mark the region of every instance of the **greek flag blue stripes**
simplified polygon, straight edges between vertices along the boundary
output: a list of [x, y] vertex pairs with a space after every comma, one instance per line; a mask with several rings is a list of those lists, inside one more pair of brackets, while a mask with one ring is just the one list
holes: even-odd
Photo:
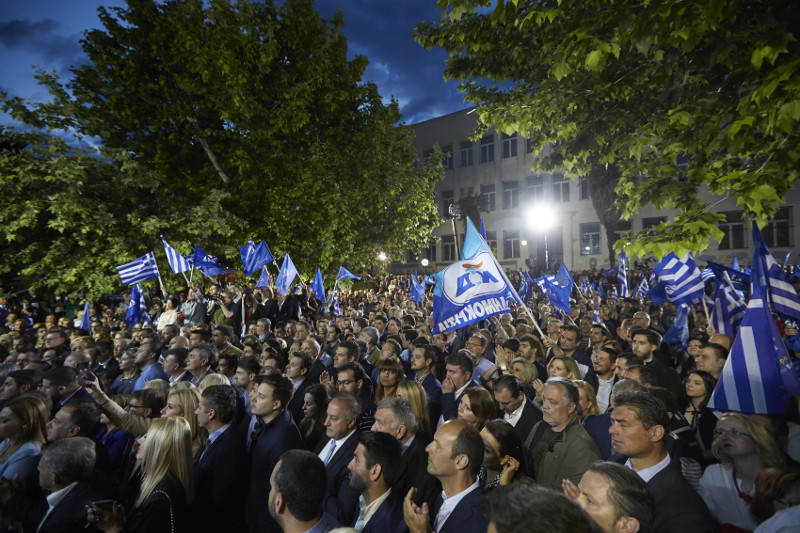
[[617, 270], [617, 280], [620, 285], [620, 290], [619, 295], [624, 298], [628, 297], [629, 293], [628, 290], [627, 275], [626, 266], [627, 256], [624, 250], [620, 253], [620, 262], [619, 266]]
[[751, 278], [751, 284], [754, 288], [757, 284], [766, 288], [765, 298], [772, 304], [773, 310], [782, 315], [800, 320], [800, 299], [779, 265], [769, 251], [757, 226], [754, 221], [753, 226], [753, 241], [755, 249]]
[[709, 281], [715, 277], [714, 271], [710, 268], [707, 268], [702, 270], [699, 272], [704, 283]]
[[140, 285], [137, 282], [134, 286], [131, 292], [131, 297], [125, 319], [126, 324], [131, 328], [138, 322], [142, 322], [146, 325], [152, 325], [143, 296]]
[[187, 259], [175, 251], [167, 242], [162, 235], [161, 237], [169, 265], [175, 275], [183, 272], [190, 271], [192, 267]]
[[129, 285], [150, 279], [159, 277], [159, 273], [153, 252], [149, 252], [143, 256], [123, 265], [116, 267], [118, 271], [121, 280], [124, 285]]
[[771, 414], [784, 414], [784, 406], [790, 397], [800, 391], [800, 380], [793, 370], [791, 361], [768, 307], [763, 299], [763, 288], [756, 285], [741, 325], [719, 380], [708, 405], [711, 409], [736, 411], [744, 413]]
[[713, 306], [710, 319], [715, 331], [729, 336], [734, 339], [738, 332], [746, 311], [746, 305], [740, 301], [726, 282], [718, 280], [716, 290], [713, 299]]
[[619, 297], [616, 285], [612, 285], [611, 296], [611, 297], [615, 304], [619, 302]]
[[699, 271], [690, 253], [687, 253], [683, 260], [679, 259], [673, 251], [660, 261], [653, 269], [658, 276], [660, 282], [663, 282], [669, 301], [676, 305], [685, 303], [690, 304], [701, 300], [704, 289], [704, 284]]
[[637, 286], [633, 293], [633, 297], [642, 297], [642, 298], [646, 297], [647, 293], [650, 289], [646, 278], [642, 278], [642, 281]]

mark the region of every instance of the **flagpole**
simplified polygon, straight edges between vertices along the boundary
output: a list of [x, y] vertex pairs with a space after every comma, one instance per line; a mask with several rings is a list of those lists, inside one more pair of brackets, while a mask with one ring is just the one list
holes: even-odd
[[186, 277], [185, 272], [181, 272], [188, 286], [189, 285], [191, 284], [190, 280]]
[[708, 311], [707, 306], [705, 299], [705, 294], [704, 292], [701, 298], [701, 300], [703, 305], [704, 313], [705, 313], [708, 324], [711, 324], [710, 316]]
[[729, 286], [739, 302], [746, 306], [747, 305], [744, 301], [740, 296], [733, 285], [729, 275], [728, 272], [724, 271], [723, 273], [726, 281]]

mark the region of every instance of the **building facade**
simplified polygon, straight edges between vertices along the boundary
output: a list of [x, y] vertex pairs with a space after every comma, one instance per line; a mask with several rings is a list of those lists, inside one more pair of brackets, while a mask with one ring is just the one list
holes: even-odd
[[[607, 235], [596, 214], [583, 179], [572, 180], [559, 173], [538, 173], [531, 170], [538, 155], [531, 150], [530, 143], [520, 135], [506, 135], [490, 131], [476, 141], [469, 140], [478, 121], [472, 110], [464, 110], [413, 125], [416, 135], [414, 145], [421, 161], [432, 156], [437, 145], [444, 155], [446, 176], [435, 187], [436, 200], [443, 222], [435, 231], [435, 240], [427, 250], [407, 251], [404, 258], [394, 258], [390, 269], [395, 272], [435, 272], [457, 259], [464, 234], [464, 221], [458, 220], [448, 220], [450, 205], [457, 209], [461, 199], [482, 204], [486, 211], [482, 212], [488, 241], [500, 263], [506, 268], [516, 270], [545, 266], [546, 262], [555, 269], [563, 262], [571, 270], [609, 268]], [[742, 265], [749, 264], [753, 252], [750, 226], [735, 198], [721, 199], [707, 194], [704, 199], [714, 204], [712, 210], [726, 213], [727, 221], [720, 226], [725, 235], [721, 243], [713, 242], [698, 258], [698, 262], [713, 260], [728, 264], [736, 256]], [[800, 193], [796, 188], [791, 191], [771, 224], [762, 230], [765, 240], [776, 258], [780, 259], [794, 247], [797, 231], [794, 208], [800, 201]], [[680, 213], [676, 210], [658, 210], [646, 205], [630, 221], [622, 221], [620, 231], [646, 229]]]

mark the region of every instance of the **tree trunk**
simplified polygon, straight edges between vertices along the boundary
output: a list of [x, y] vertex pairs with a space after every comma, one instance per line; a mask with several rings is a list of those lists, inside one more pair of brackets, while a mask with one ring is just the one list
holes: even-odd
[[590, 172], [588, 178], [589, 195], [599, 220], [605, 228], [610, 264], [613, 268], [616, 263], [616, 254], [613, 247], [616, 240], [617, 223], [621, 220], [619, 209], [613, 205], [617, 197], [615, 189], [619, 179], [619, 171], [616, 166], [596, 165]]

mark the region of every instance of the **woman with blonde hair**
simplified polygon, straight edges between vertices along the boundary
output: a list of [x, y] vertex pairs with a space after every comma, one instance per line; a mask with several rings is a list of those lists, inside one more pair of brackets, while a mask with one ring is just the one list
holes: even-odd
[[600, 413], [596, 398], [596, 394], [592, 386], [584, 380], [575, 380], [573, 381], [579, 390], [579, 402], [582, 410], [581, 423], [587, 416], [596, 415]]
[[201, 392], [207, 387], [213, 385], [224, 385], [231, 386], [231, 382], [229, 378], [223, 374], [219, 373], [212, 373], [207, 375], [203, 379], [198, 388]]
[[756, 528], [757, 524], [749, 509], [755, 493], [757, 477], [763, 468], [784, 466], [783, 456], [770, 432], [760, 422], [756, 417], [733, 412], [724, 414], [718, 421], [714, 434], [713, 447], [720, 457], [720, 464], [713, 464], [707, 467], [700, 481], [699, 492], [715, 519], [722, 527], [733, 526], [750, 531]]
[[23, 395], [8, 402], [0, 411], [0, 478], [9, 479], [19, 476], [23, 481], [34, 480], [37, 472], [38, 461], [41, 448], [46, 439], [46, 426], [48, 419], [47, 409], [43, 401], [33, 395], [29, 396]]
[[91, 504], [88, 508], [88, 520], [105, 532], [124, 531], [130, 533], [171, 533], [177, 531], [184, 531], [188, 513], [187, 509], [194, 496], [193, 464], [190, 427], [186, 419], [177, 417], [155, 419], [148, 432], [140, 437], [137, 458], [142, 461], [143, 472], [138, 499], [124, 507], [115, 502], [110, 510]]
[[423, 432], [427, 441], [431, 439], [433, 434], [432, 429], [426, 394], [424, 389], [421, 384], [415, 381], [405, 380], [398, 385], [397, 396], [404, 398], [411, 404], [417, 421], [418, 431]]
[[208, 434], [206, 429], [198, 425], [197, 417], [195, 413], [200, 403], [201, 395], [200, 391], [196, 388], [184, 388], [179, 390], [171, 391], [167, 399], [167, 403], [161, 412], [161, 417], [182, 417], [186, 419], [190, 427], [192, 438], [192, 447], [194, 461], [198, 460], [208, 438]]
[[576, 362], [572, 357], [561, 355], [556, 355], [552, 357], [547, 366], [548, 377], [563, 377], [574, 381], [581, 379], [580, 371]]

